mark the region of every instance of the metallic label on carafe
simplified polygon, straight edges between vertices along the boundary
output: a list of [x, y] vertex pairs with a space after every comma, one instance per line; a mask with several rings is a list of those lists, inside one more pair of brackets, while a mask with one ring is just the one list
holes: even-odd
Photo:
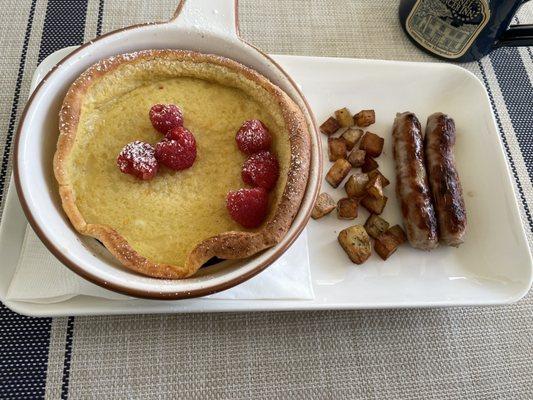
[[460, 57], [465, 53], [490, 19], [490, 10], [486, 0], [418, 0], [413, 7], [406, 21], [406, 30], [421, 46], [438, 55], [451, 59]]

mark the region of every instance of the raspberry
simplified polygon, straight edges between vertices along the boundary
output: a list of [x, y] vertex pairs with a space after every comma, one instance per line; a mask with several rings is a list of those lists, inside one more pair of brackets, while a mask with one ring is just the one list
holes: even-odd
[[153, 146], [148, 143], [140, 141], [133, 141], [135, 142], [128, 143], [120, 152], [117, 159], [117, 164], [121, 172], [132, 175], [143, 180], [151, 180], [156, 174], [158, 170], [158, 162], [155, 157], [155, 151]]
[[194, 143], [195, 141], [193, 134], [186, 128], [182, 126], [179, 126], [168, 131], [165, 135], [166, 138], [170, 140], [179, 140], [177, 141], [184, 140], [192, 140]]
[[166, 105], [162, 104], [157, 104], [152, 106], [149, 113], [149, 117], [152, 124], [155, 129], [161, 133], [165, 134], [173, 128], [183, 125], [183, 117], [180, 108], [175, 105], [171, 104]]
[[244, 122], [236, 135], [236, 140], [238, 148], [243, 152], [248, 155], [264, 150], [269, 150], [272, 140], [271, 134], [268, 129], [261, 121], [255, 119]]
[[242, 188], [242, 189], [228, 192], [226, 199], [226, 206], [231, 217], [234, 220], [245, 228], [251, 229], [259, 226], [263, 222], [267, 215], [268, 211], [268, 194], [263, 188]]
[[262, 151], [251, 156], [244, 162], [241, 174], [242, 178], [245, 183], [255, 187], [261, 187], [268, 191], [273, 189], [279, 176], [279, 165], [276, 157], [270, 151]]
[[197, 152], [195, 138], [191, 132], [184, 128], [175, 128], [167, 134], [169, 136], [155, 145], [155, 157], [160, 163], [174, 170], [181, 170], [186, 169], [192, 166], [196, 158]]

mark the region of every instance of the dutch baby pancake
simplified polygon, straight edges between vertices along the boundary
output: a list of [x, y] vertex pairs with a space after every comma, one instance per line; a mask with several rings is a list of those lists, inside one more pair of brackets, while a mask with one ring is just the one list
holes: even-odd
[[[54, 161], [54, 169], [64, 210], [77, 232], [96, 238], [126, 267], [144, 275], [174, 279], [190, 277], [210, 258], [232, 259], [249, 257], [278, 243], [287, 232], [297, 213], [307, 185], [310, 159], [309, 131], [302, 112], [289, 96], [259, 73], [232, 60], [218, 56], [178, 50], [146, 50], [105, 59], [90, 67], [72, 84], [65, 97], [59, 116], [59, 136]], [[173, 130], [164, 126], [169, 120]]]

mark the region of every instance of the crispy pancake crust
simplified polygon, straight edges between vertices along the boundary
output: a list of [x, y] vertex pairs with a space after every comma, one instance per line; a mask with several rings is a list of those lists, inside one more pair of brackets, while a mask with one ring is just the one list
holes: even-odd
[[[59, 116], [59, 136], [53, 164], [63, 208], [74, 227], [79, 233], [99, 239], [113, 255], [126, 267], [144, 275], [161, 278], [178, 279], [192, 276], [206, 261], [215, 256], [224, 259], [237, 259], [251, 256], [278, 243], [285, 236], [297, 213], [307, 185], [310, 162], [310, 140], [308, 128], [301, 110], [283, 91], [257, 72], [229, 59], [214, 55], [178, 50], [147, 50], [134, 53], [120, 55], [103, 60], [86, 70], [71, 86], [64, 100]], [[272, 217], [257, 232], [235, 231], [224, 232], [198, 243], [188, 255], [184, 265], [172, 265], [153, 262], [132, 248], [123, 236], [109, 225], [88, 224], [75, 203], [76, 195], [67, 172], [67, 161], [74, 145], [84, 97], [91, 85], [106, 74], [125, 64], [158, 58], [163, 58], [168, 60], [187, 61], [197, 64], [208, 63], [224, 67], [256, 83], [268, 92], [280, 107], [289, 134], [290, 152], [290, 161], [286, 185]]]

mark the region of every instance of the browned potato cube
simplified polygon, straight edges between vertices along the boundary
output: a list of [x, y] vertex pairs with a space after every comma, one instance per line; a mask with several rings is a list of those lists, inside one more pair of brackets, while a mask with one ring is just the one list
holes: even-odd
[[367, 154], [365, 156], [365, 160], [362, 166], [361, 167], [362, 172], [369, 172], [374, 170], [378, 168], [379, 166], [377, 162], [371, 157]]
[[358, 264], [364, 263], [371, 255], [371, 248], [370, 239], [363, 226], [359, 225], [355, 225], [341, 231], [338, 236], [338, 241], [352, 262]]
[[406, 235], [403, 229], [398, 225], [395, 225], [390, 228], [386, 231], [395, 236], [399, 244], [401, 244], [407, 241]]
[[311, 217], [314, 219], [318, 219], [321, 218], [332, 211], [336, 206], [335, 202], [332, 197], [328, 194], [324, 192], [319, 195], [312, 211]]
[[346, 158], [347, 149], [345, 141], [341, 138], [328, 138], [328, 153], [330, 161], [335, 161], [341, 158]]
[[378, 176], [381, 178], [382, 187], [384, 188], [388, 186], [390, 183], [390, 182], [379, 170], [375, 169], [376, 170], [371, 171], [368, 173], [369, 179], [373, 179], [373, 177], [377, 175]]
[[348, 159], [348, 160], [354, 168], [361, 167], [364, 163], [366, 154], [364, 150], [360, 150], [356, 149], [349, 154]]
[[353, 219], [357, 217], [358, 213], [358, 201], [353, 198], [343, 198], [338, 201], [337, 207], [338, 219]]
[[320, 131], [325, 134], [329, 136], [333, 134], [339, 130], [340, 126], [338, 122], [334, 117], [330, 117], [319, 127]]
[[343, 133], [341, 137], [343, 138], [346, 143], [346, 148], [347, 146], [348, 151], [351, 151], [362, 136], [363, 135], [363, 131], [362, 129], [354, 128], [349, 128]]
[[381, 137], [371, 132], [366, 132], [361, 141], [359, 148], [366, 151], [367, 154], [372, 157], [378, 157], [382, 152], [384, 144], [384, 139]]
[[332, 187], [337, 188], [339, 185], [348, 174], [351, 168], [351, 164], [345, 159], [337, 159], [328, 172], [326, 176], [326, 180]]
[[345, 189], [348, 196], [352, 198], [361, 198], [365, 196], [366, 192], [366, 186], [369, 180], [367, 174], [362, 173], [358, 173], [351, 176], [348, 180], [345, 185]]
[[363, 110], [353, 116], [355, 125], [362, 127], [366, 127], [374, 123], [375, 123], [375, 111], [373, 110]]
[[367, 232], [372, 238], [376, 239], [389, 228], [389, 223], [385, 220], [377, 215], [371, 214], [366, 221], [364, 226]]
[[361, 204], [370, 212], [378, 215], [382, 213], [388, 199], [386, 196], [384, 196], [380, 198], [374, 198], [370, 196], [367, 196], [361, 200]]
[[366, 191], [368, 195], [372, 197], [377, 198], [383, 197], [383, 190], [380, 176], [375, 174], [374, 175], [371, 179], [369, 176], [369, 181], [366, 187]]
[[335, 116], [341, 127], [350, 127], [354, 125], [354, 120], [351, 115], [348, 109], [347, 108], [343, 108], [335, 111]]
[[374, 246], [376, 252], [383, 260], [387, 260], [396, 250], [400, 244], [395, 236], [388, 231], [380, 235], [376, 240]]

